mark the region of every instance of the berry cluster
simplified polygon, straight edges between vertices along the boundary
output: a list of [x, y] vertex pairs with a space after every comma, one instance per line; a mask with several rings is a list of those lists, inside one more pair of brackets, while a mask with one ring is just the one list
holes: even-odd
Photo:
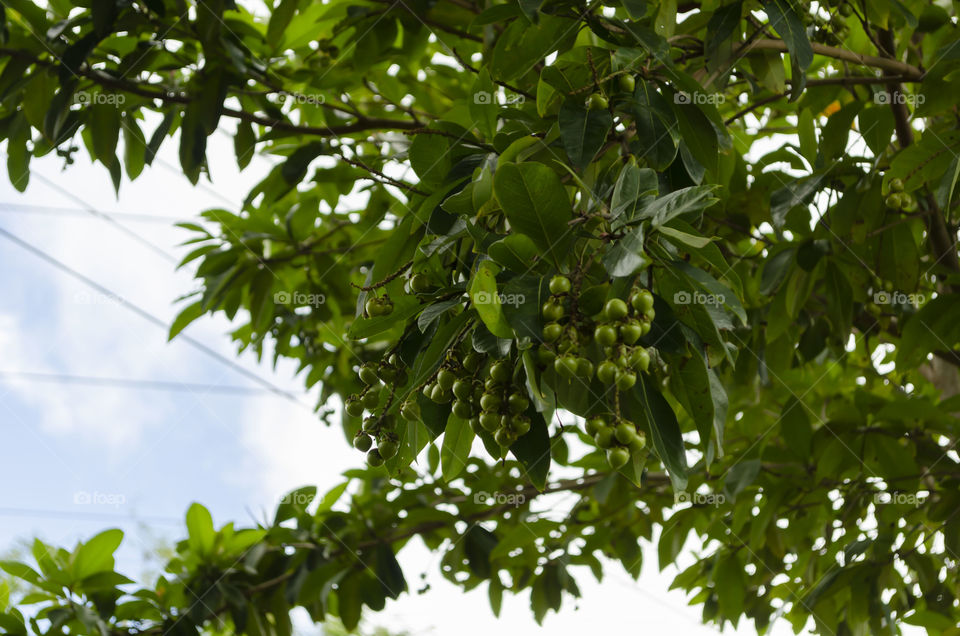
[[515, 383], [515, 365], [509, 360], [499, 360], [490, 365], [479, 401], [481, 411], [479, 417], [471, 421], [471, 426], [477, 426], [492, 434], [498, 445], [504, 448], [511, 446], [518, 438], [530, 431], [531, 421], [524, 413], [528, 409], [530, 402], [523, 388]]
[[[401, 385], [407, 381], [407, 372], [397, 357], [393, 354], [378, 364], [368, 362], [361, 366], [358, 375], [365, 388], [358, 394], [349, 396], [345, 403], [345, 411], [352, 417], [362, 417], [365, 411], [372, 413], [364, 419], [362, 429], [358, 432], [353, 441], [355, 448], [367, 453], [367, 461], [370, 466], [380, 466], [386, 460], [396, 455], [398, 448], [398, 440], [393, 431], [394, 420], [391, 416], [378, 417], [372, 414], [380, 404], [384, 389], [383, 384], [395, 383]], [[374, 438], [377, 442], [377, 448], [372, 448]]]
[[634, 423], [624, 418], [615, 418], [611, 423], [606, 417], [596, 416], [587, 420], [585, 430], [594, 440], [598, 447], [605, 450], [608, 462], [615, 469], [622, 467], [629, 461], [631, 455], [642, 452], [646, 444], [646, 439], [643, 431], [638, 431]]
[[885, 205], [890, 208], [900, 210], [909, 210], [913, 209], [915, 205], [915, 201], [909, 193], [904, 192], [904, 182], [899, 178], [893, 178], [889, 183], [889, 193], [885, 199]]

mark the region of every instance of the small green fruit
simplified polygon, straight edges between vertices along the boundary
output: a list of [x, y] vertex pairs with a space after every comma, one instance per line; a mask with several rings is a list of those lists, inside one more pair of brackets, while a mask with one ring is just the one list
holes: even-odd
[[452, 390], [455, 397], [461, 400], [467, 401], [471, 400], [473, 393], [473, 386], [471, 382], [467, 380], [457, 379], [453, 385]]
[[623, 341], [628, 345], [632, 345], [638, 341], [643, 334], [643, 329], [639, 321], [631, 320], [631, 321], [620, 326], [620, 335]]
[[594, 437], [594, 439], [598, 447], [603, 449], [610, 448], [614, 443], [614, 433], [613, 429], [609, 427], [601, 428]]
[[893, 178], [889, 183], [889, 190], [892, 192], [902, 192], [904, 189], [904, 183], [902, 179], [898, 178]]
[[588, 110], [606, 110], [609, 106], [609, 102], [601, 93], [595, 93], [590, 96], [588, 103]]
[[385, 440], [378, 442], [378, 448], [379, 453], [384, 460], [388, 460], [396, 455], [398, 450], [398, 443], [393, 440]]
[[542, 330], [543, 340], [550, 343], [555, 342], [563, 335], [563, 327], [555, 322], [550, 322], [545, 325]]
[[631, 371], [620, 371], [616, 378], [616, 385], [619, 390], [625, 391], [633, 387], [636, 383], [637, 378], [635, 373]]
[[565, 276], [561, 275], [557, 275], [552, 277], [549, 283], [549, 289], [551, 294], [558, 295], [569, 293], [571, 289], [571, 281]]
[[462, 419], [468, 419], [473, 416], [473, 409], [469, 402], [458, 399], [453, 402], [452, 410], [453, 414]]
[[607, 301], [604, 307], [604, 314], [607, 320], [614, 321], [624, 318], [628, 313], [628, 308], [626, 303], [622, 299], [614, 298]]
[[618, 370], [618, 366], [613, 362], [608, 360], [600, 363], [597, 369], [597, 378], [603, 383], [607, 385], [611, 385], [616, 381], [616, 377]]
[[623, 421], [615, 428], [615, 436], [618, 442], [624, 445], [630, 445], [636, 437], [636, 432], [633, 424], [625, 421]]
[[635, 78], [631, 75], [621, 75], [619, 78], [618, 83], [621, 91], [628, 93], [633, 93], [635, 89]]
[[518, 414], [523, 413], [529, 406], [529, 399], [521, 393], [512, 393], [508, 399], [508, 408], [511, 413]]
[[643, 289], [631, 295], [630, 300], [631, 304], [635, 310], [641, 313], [653, 308], [654, 304], [654, 298], [651, 292], [647, 289]]
[[485, 411], [498, 411], [502, 403], [501, 397], [494, 393], [484, 393], [480, 400], [481, 408]]
[[410, 289], [415, 293], [427, 293], [432, 287], [429, 277], [423, 274], [415, 274], [410, 280]]
[[491, 378], [501, 383], [507, 383], [511, 378], [513, 370], [509, 363], [506, 361], [501, 360], [496, 362], [491, 366], [489, 374]]
[[565, 311], [563, 306], [561, 303], [554, 300], [549, 300], [542, 305], [542, 315], [545, 320], [552, 322], [558, 321], [563, 318]]
[[360, 434], [353, 439], [353, 446], [358, 450], [362, 452], [367, 452], [370, 448], [372, 444], [372, 440], [371, 437], [365, 434]]
[[513, 444], [515, 440], [514, 435], [506, 429], [500, 428], [494, 435], [494, 439], [499, 446], [506, 448]]
[[384, 462], [384, 459], [378, 449], [374, 448], [368, 452], [366, 457], [368, 465], [374, 468], [382, 466]]
[[400, 414], [403, 419], [412, 422], [420, 420], [420, 410], [418, 404], [411, 399], [403, 403], [400, 410]]
[[576, 375], [578, 368], [578, 360], [574, 355], [566, 354], [555, 360], [554, 364], [555, 370], [561, 377], [570, 378], [574, 377]]
[[430, 399], [436, 403], [441, 404], [445, 403], [449, 401], [452, 394], [446, 391], [444, 391], [442, 387], [437, 384], [436, 383], [433, 387], [431, 394]]
[[885, 205], [890, 208], [895, 209], [900, 209], [902, 205], [901, 195], [897, 192], [893, 192], [886, 197], [885, 201]]
[[530, 419], [524, 416], [520, 416], [513, 419], [513, 430], [516, 436], [520, 437], [528, 433], [531, 427]]
[[479, 434], [483, 429], [480, 423], [479, 417], [471, 417], [468, 422], [472, 430], [475, 434]]
[[480, 414], [479, 419], [480, 424], [484, 430], [491, 432], [497, 430], [500, 425], [500, 416], [492, 412], [485, 412]]
[[371, 363], [366, 363], [360, 367], [359, 374], [360, 381], [367, 385], [379, 384], [379, 378], [376, 371], [376, 367]]
[[379, 404], [380, 398], [380, 392], [379, 388], [371, 387], [364, 395], [362, 399], [362, 405], [366, 408], [372, 410]]
[[638, 432], [633, 440], [630, 445], [630, 451], [633, 453], [639, 453], [645, 448], [646, 444], [646, 438], [644, 432]]
[[362, 425], [362, 430], [367, 432], [372, 431], [376, 429], [378, 425], [378, 418], [370, 416], [363, 420]]
[[586, 433], [592, 437], [595, 437], [600, 430], [606, 427], [606, 423], [605, 419], [599, 416], [595, 416], [586, 420], [585, 427]]
[[345, 409], [348, 414], [353, 417], [361, 417], [364, 411], [364, 406], [360, 399], [352, 395], [346, 402]]
[[480, 364], [482, 361], [481, 355], [474, 351], [470, 351], [463, 359], [462, 364], [465, 369], [471, 373], [475, 373], [479, 368]]
[[637, 348], [630, 354], [630, 366], [642, 372], [647, 372], [650, 361], [650, 354], [645, 348]]
[[443, 390], [448, 391], [452, 389], [453, 385], [457, 381], [457, 376], [450, 370], [446, 368], [441, 368], [438, 373], [436, 380], [437, 383]]
[[594, 332], [594, 338], [597, 343], [602, 346], [613, 346], [617, 341], [618, 337], [616, 328], [610, 325], [598, 325]]
[[612, 468], [618, 469], [626, 465], [630, 458], [630, 454], [628, 450], [623, 448], [612, 448], [607, 451], [607, 459]]
[[594, 372], [594, 364], [588, 359], [583, 357], [577, 358], [577, 368], [576, 373], [577, 377], [588, 382], [592, 379]]

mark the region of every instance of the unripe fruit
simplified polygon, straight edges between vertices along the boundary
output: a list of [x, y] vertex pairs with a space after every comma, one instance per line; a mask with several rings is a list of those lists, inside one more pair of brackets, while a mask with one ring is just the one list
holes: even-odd
[[512, 393], [508, 399], [508, 407], [511, 413], [518, 414], [523, 413], [529, 406], [529, 399], [520, 393]]
[[617, 365], [613, 362], [608, 360], [600, 363], [597, 369], [597, 378], [603, 383], [609, 385], [613, 384], [615, 382], [618, 369]]
[[514, 419], [513, 425], [513, 429], [516, 436], [520, 437], [528, 433], [531, 427], [531, 423], [529, 418], [522, 416]]
[[469, 419], [473, 414], [473, 410], [471, 406], [468, 402], [458, 399], [454, 401], [452, 408], [452, 412], [458, 417], [462, 419]]
[[892, 192], [902, 192], [904, 188], [904, 183], [902, 179], [898, 178], [893, 178], [889, 183], [889, 190]]
[[618, 83], [621, 91], [629, 93], [633, 93], [635, 89], [635, 78], [631, 75], [621, 75], [619, 78]]
[[592, 437], [595, 437], [598, 432], [606, 426], [606, 421], [601, 417], [597, 416], [588, 419], [585, 424], [585, 432]]
[[368, 385], [379, 384], [379, 378], [377, 374], [375, 366], [371, 363], [365, 363], [360, 369], [358, 374], [360, 379], [364, 384]]
[[370, 436], [363, 434], [356, 436], [353, 440], [353, 446], [358, 450], [362, 452], [367, 452], [370, 448], [372, 444], [372, 440]]
[[378, 448], [379, 453], [384, 460], [388, 460], [396, 455], [398, 450], [398, 443], [393, 440], [385, 440], [378, 442]]
[[609, 427], [601, 428], [594, 437], [594, 439], [598, 447], [603, 449], [610, 448], [614, 443], [614, 433], [613, 429]]
[[442, 368], [438, 373], [436, 380], [437, 383], [443, 390], [448, 391], [452, 389], [453, 385], [457, 381], [457, 376], [450, 370], [446, 368]]
[[486, 430], [491, 432], [498, 429], [500, 425], [500, 417], [496, 413], [488, 412], [480, 413], [479, 419], [480, 425]]
[[563, 327], [555, 322], [550, 322], [544, 326], [542, 332], [544, 342], [556, 342], [563, 334]]
[[512, 415], [504, 414], [500, 416], [500, 424], [499, 428], [508, 429], [512, 428], [513, 419]]
[[555, 370], [561, 377], [572, 378], [577, 373], [578, 367], [578, 361], [576, 357], [569, 354], [565, 354], [555, 360], [554, 365]]
[[432, 287], [430, 280], [425, 274], [415, 274], [410, 280], [410, 289], [415, 293], [424, 293], [430, 290]]
[[604, 314], [607, 320], [615, 321], [624, 318], [628, 312], [627, 304], [621, 299], [617, 298], [614, 298], [607, 301], [604, 307]]
[[427, 383], [423, 388], [421, 392], [427, 399], [432, 399], [432, 391], [436, 385], [432, 383]]
[[362, 423], [362, 430], [369, 432], [376, 429], [378, 425], [378, 418], [371, 416], [364, 419]]
[[471, 373], [473, 373], [477, 371], [482, 360], [480, 355], [474, 351], [470, 351], [463, 359], [462, 364], [465, 369]]
[[375, 468], [383, 465], [384, 459], [378, 449], [375, 448], [369, 451], [366, 457], [368, 465]]
[[480, 400], [481, 408], [485, 411], [498, 411], [502, 403], [501, 397], [499, 395], [492, 393], [484, 393]]
[[378, 316], [380, 315], [380, 306], [377, 297], [371, 297], [366, 300], [364, 307], [366, 314], [371, 317]]
[[648, 323], [652, 322], [655, 318], [656, 314], [654, 308], [649, 309], [644, 311], [642, 318]]
[[362, 405], [366, 408], [370, 410], [374, 409], [379, 404], [380, 396], [380, 389], [371, 387], [364, 395], [362, 399]]
[[627, 464], [631, 455], [628, 450], [623, 448], [617, 448], [612, 448], [607, 451], [607, 459], [612, 468], [618, 469]]
[[635, 437], [635, 439], [629, 444], [631, 453], [639, 453], [645, 448], [646, 444], [646, 438], [644, 432], [638, 432]]
[[628, 445], [633, 442], [636, 437], [636, 433], [634, 424], [624, 421], [617, 425], [615, 432], [615, 436], [618, 442], [624, 445]]
[[460, 400], [469, 401], [472, 399], [473, 393], [473, 386], [471, 381], [459, 379], [454, 382], [452, 389], [454, 396]]
[[493, 378], [488, 377], [484, 382], [484, 387], [486, 391], [490, 392], [498, 390], [500, 387], [500, 383]]
[[403, 419], [407, 421], [418, 421], [420, 418], [420, 412], [419, 407], [416, 402], [412, 400], [404, 402], [400, 410], [400, 414]]
[[511, 378], [512, 372], [513, 370], [507, 361], [497, 361], [490, 368], [489, 376], [499, 383], [507, 383]]
[[632, 345], [638, 341], [643, 334], [643, 330], [639, 321], [632, 320], [628, 323], [620, 326], [620, 335], [623, 341], [628, 345]]
[[498, 429], [494, 435], [494, 439], [500, 447], [506, 448], [510, 446], [515, 441], [514, 437], [508, 430], [504, 429]]
[[590, 96], [588, 103], [588, 109], [593, 110], [603, 110], [608, 108], [609, 104], [607, 99], [601, 93], [595, 93]]
[[558, 295], [569, 293], [571, 289], [571, 281], [565, 276], [561, 275], [557, 275], [552, 277], [549, 283], [549, 289], [551, 294]]
[[475, 434], [479, 434], [483, 429], [481, 425], [478, 417], [473, 417], [469, 419], [469, 424], [472, 430]]
[[651, 323], [650, 321], [646, 321], [641, 323], [642, 333], [643, 336], [647, 335], [650, 331], [652, 327]]
[[537, 351], [538, 361], [542, 364], [552, 364], [556, 357], [556, 354], [550, 349], [544, 346], [540, 346]]
[[886, 197], [885, 201], [885, 205], [890, 208], [899, 209], [902, 205], [901, 196], [899, 193], [893, 192]]
[[390, 383], [397, 379], [397, 369], [391, 365], [388, 364], [384, 364], [378, 367], [378, 376], [381, 381], [385, 383]]
[[631, 371], [621, 371], [616, 378], [616, 385], [619, 390], [624, 391], [633, 387], [636, 383], [636, 374]]
[[561, 303], [553, 300], [549, 300], [542, 305], [542, 314], [545, 320], [552, 322], [562, 319], [565, 313], [564, 309]]
[[610, 325], [598, 325], [594, 332], [594, 338], [597, 343], [602, 346], [613, 346], [617, 341], [618, 336], [616, 328]]
[[345, 409], [348, 414], [353, 417], [361, 417], [364, 411], [364, 406], [360, 399], [351, 396], [346, 402]]
[[577, 358], [577, 366], [576, 375], [581, 379], [589, 381], [593, 377], [594, 369], [594, 364], [588, 359], [583, 357]]
[[633, 351], [630, 356], [630, 366], [642, 372], [646, 372], [648, 370], [650, 361], [650, 354], [645, 348], [638, 348]]
[[651, 292], [647, 289], [643, 289], [631, 295], [630, 300], [631, 304], [635, 310], [641, 313], [653, 308], [654, 304], [654, 298]]
[[441, 386], [434, 384], [431, 394], [430, 399], [436, 403], [441, 404], [449, 401], [451, 394], [443, 390]]

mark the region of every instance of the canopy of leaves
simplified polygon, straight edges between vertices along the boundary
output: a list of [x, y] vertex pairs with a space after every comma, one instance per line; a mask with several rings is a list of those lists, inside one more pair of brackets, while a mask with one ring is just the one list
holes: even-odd
[[[0, 125], [11, 183], [25, 190], [32, 158], [56, 152], [68, 165], [82, 148], [106, 168], [116, 187], [140, 174], [164, 144], [178, 143], [183, 174], [194, 183], [217, 174], [206, 158], [207, 138], [218, 129], [232, 132], [241, 169], [258, 152], [277, 161], [237, 210], [207, 210], [188, 230], [198, 285], [170, 336], [203, 314], [221, 312], [241, 325], [232, 334], [239, 347], [298, 361], [306, 386], [322, 385], [321, 405], [345, 407], [335, 421], [370, 460], [324, 496], [310, 488], [292, 493], [263, 528], [217, 527], [199, 504], [187, 513], [188, 536], [156, 585], [138, 589], [112, 567], [120, 533], [110, 530], [69, 551], [36, 542], [33, 563], [0, 563], [35, 590], [12, 603], [0, 592], [0, 627], [5, 633], [186, 634], [226, 627], [241, 634], [289, 634], [289, 609], [301, 605], [318, 621], [337, 615], [349, 629], [409, 587], [396, 555], [413, 538], [442, 553], [442, 573], [465, 589], [487, 585], [495, 613], [505, 592], [527, 591], [537, 620], [579, 594], [576, 577], [602, 574], [601, 556], [618, 560], [633, 577], [641, 570], [640, 541], [655, 541], [661, 570], [692, 545], [694, 562], [674, 579], [711, 622], [766, 628], [775, 618], [830, 634], [895, 634], [905, 622], [938, 634], [957, 634], [960, 537], [960, 420], [960, 269], [956, 246], [960, 72], [956, 3], [923, 0], [729, 1], [278, 0], [264, 8], [222, 0], [48, 0], [4, 0], [0, 10]], [[575, 495], [559, 515], [544, 503], [560, 492]]]

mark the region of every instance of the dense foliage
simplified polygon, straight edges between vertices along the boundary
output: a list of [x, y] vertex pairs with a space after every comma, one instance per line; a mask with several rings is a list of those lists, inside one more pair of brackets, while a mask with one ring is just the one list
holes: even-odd
[[[2, 563], [33, 590], [12, 607], [0, 596], [0, 625], [8, 633], [193, 634], [201, 629], [287, 634], [292, 606], [356, 625], [363, 605], [377, 611], [409, 587], [395, 555], [414, 537], [443, 554], [442, 573], [467, 589], [486, 584], [495, 613], [504, 593], [528, 592], [537, 620], [579, 594], [576, 577], [602, 574], [602, 555], [639, 575], [642, 541], [655, 541], [661, 570], [691, 547], [696, 561], [675, 578], [710, 622], [765, 626], [780, 618], [830, 634], [896, 634], [904, 621], [938, 634], [957, 634], [960, 525], [959, 397], [960, 275], [956, 245], [960, 72], [956, 2], [917, 0], [575, 2], [564, 0], [280, 0], [267, 7], [181, 0], [2, 0], [0, 124], [13, 185], [27, 188], [30, 158], [56, 152], [68, 165], [81, 147], [108, 170], [116, 187], [138, 176], [162, 145], [178, 138], [182, 172], [193, 182], [217, 175], [205, 154], [208, 135], [231, 130], [241, 168], [258, 152], [278, 160], [238, 210], [209, 210], [189, 225], [198, 285], [170, 335], [206, 313], [221, 312], [239, 324], [232, 335], [241, 348], [298, 361], [307, 386], [322, 385], [321, 418], [341, 426], [364, 466], [321, 497], [311, 487], [290, 494], [266, 528], [217, 528], [199, 504], [187, 513], [188, 536], [156, 585], [138, 589], [113, 569], [120, 531], [108, 531], [71, 551], [35, 543], [35, 564]], [[558, 492], [576, 496], [549, 512]]]

